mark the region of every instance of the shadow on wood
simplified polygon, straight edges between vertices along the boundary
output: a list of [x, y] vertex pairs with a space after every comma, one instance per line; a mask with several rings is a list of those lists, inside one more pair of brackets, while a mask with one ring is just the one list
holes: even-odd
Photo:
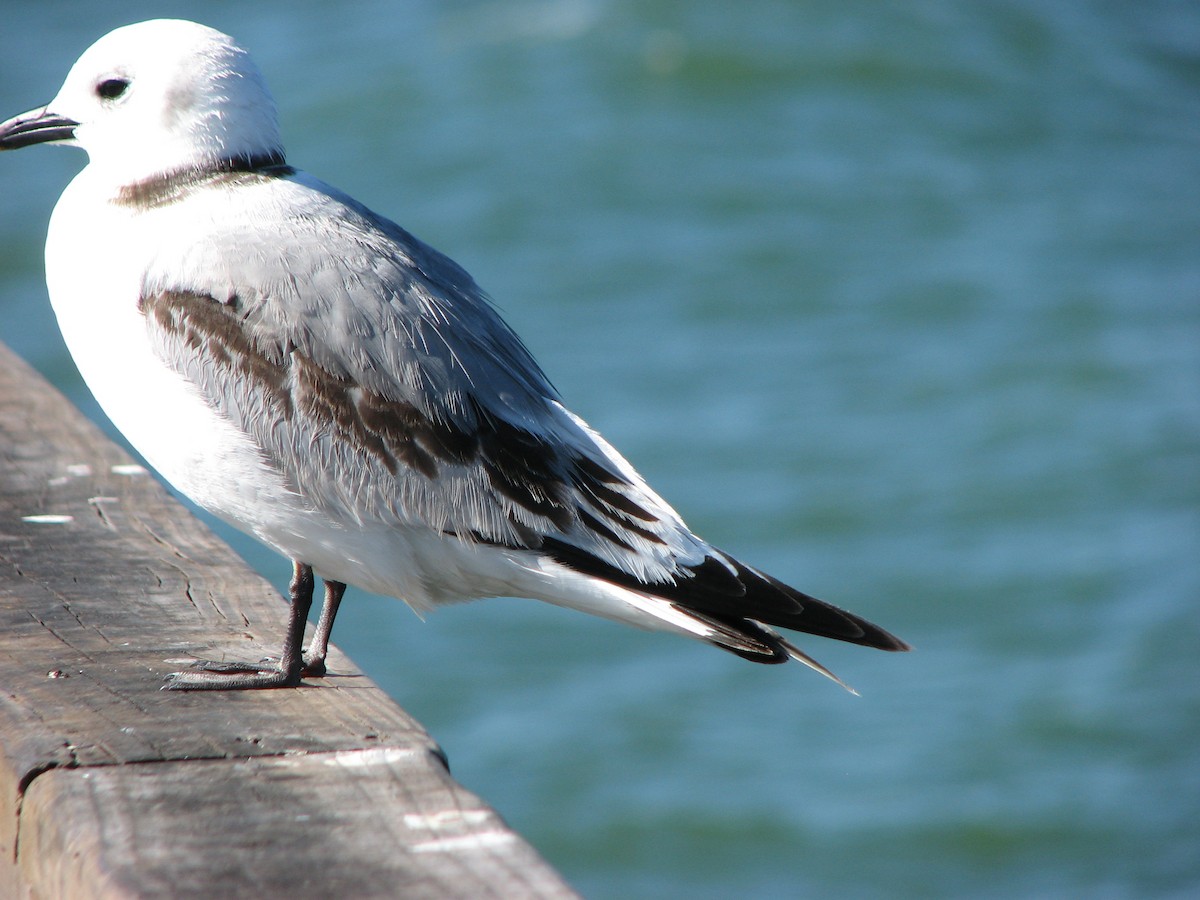
[[0, 897], [223, 897], [253, 892], [254, 896], [571, 897], [570, 887], [484, 803], [452, 780], [431, 737], [333, 647], [327, 676], [291, 690], [194, 693], [161, 692], [162, 677], [191, 658], [257, 659], [277, 653], [287, 608], [275, 592], [39, 376], [0, 343]]

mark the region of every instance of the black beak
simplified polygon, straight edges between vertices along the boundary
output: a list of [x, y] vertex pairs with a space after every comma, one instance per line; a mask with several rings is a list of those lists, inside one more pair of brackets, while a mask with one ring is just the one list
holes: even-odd
[[49, 112], [47, 107], [22, 114], [0, 124], [0, 150], [12, 150], [35, 144], [73, 139], [78, 122]]

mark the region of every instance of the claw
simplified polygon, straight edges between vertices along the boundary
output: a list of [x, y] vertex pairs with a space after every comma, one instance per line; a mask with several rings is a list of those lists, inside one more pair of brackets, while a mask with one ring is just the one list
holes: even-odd
[[301, 671], [289, 672], [278, 666], [262, 666], [246, 663], [223, 663], [199, 661], [188, 671], [174, 672], [165, 676], [163, 690], [193, 691], [208, 690], [235, 690], [295, 687], [300, 683], [302, 675]]

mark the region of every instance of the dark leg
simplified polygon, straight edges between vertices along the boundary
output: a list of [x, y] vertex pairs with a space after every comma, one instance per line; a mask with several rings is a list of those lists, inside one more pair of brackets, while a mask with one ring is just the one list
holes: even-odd
[[288, 624], [281, 660], [277, 666], [237, 663], [197, 662], [190, 671], [173, 673], [165, 677], [168, 683], [163, 688], [169, 690], [231, 690], [294, 687], [301, 682], [302, 655], [301, 650], [308, 613], [311, 607], [314, 584], [312, 569], [306, 563], [294, 562], [294, 574], [290, 586], [290, 606]]
[[344, 583], [326, 580], [324, 602], [319, 620], [307, 653], [305, 654], [302, 675], [309, 677], [320, 677], [326, 674], [325, 662], [329, 640], [337, 613], [346, 588]]

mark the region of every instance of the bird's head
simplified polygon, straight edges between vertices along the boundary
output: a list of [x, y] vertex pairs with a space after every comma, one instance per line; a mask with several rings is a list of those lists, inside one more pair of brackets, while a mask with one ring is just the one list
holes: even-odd
[[205, 168], [232, 161], [283, 157], [275, 104], [257, 66], [233, 39], [218, 31], [189, 21], [160, 19], [124, 26], [107, 34], [86, 50], [69, 72], [59, 93], [49, 104], [0, 124], [0, 149], [13, 149], [37, 143], [54, 143], [83, 147], [91, 164], [115, 184], [128, 184], [174, 171]]

